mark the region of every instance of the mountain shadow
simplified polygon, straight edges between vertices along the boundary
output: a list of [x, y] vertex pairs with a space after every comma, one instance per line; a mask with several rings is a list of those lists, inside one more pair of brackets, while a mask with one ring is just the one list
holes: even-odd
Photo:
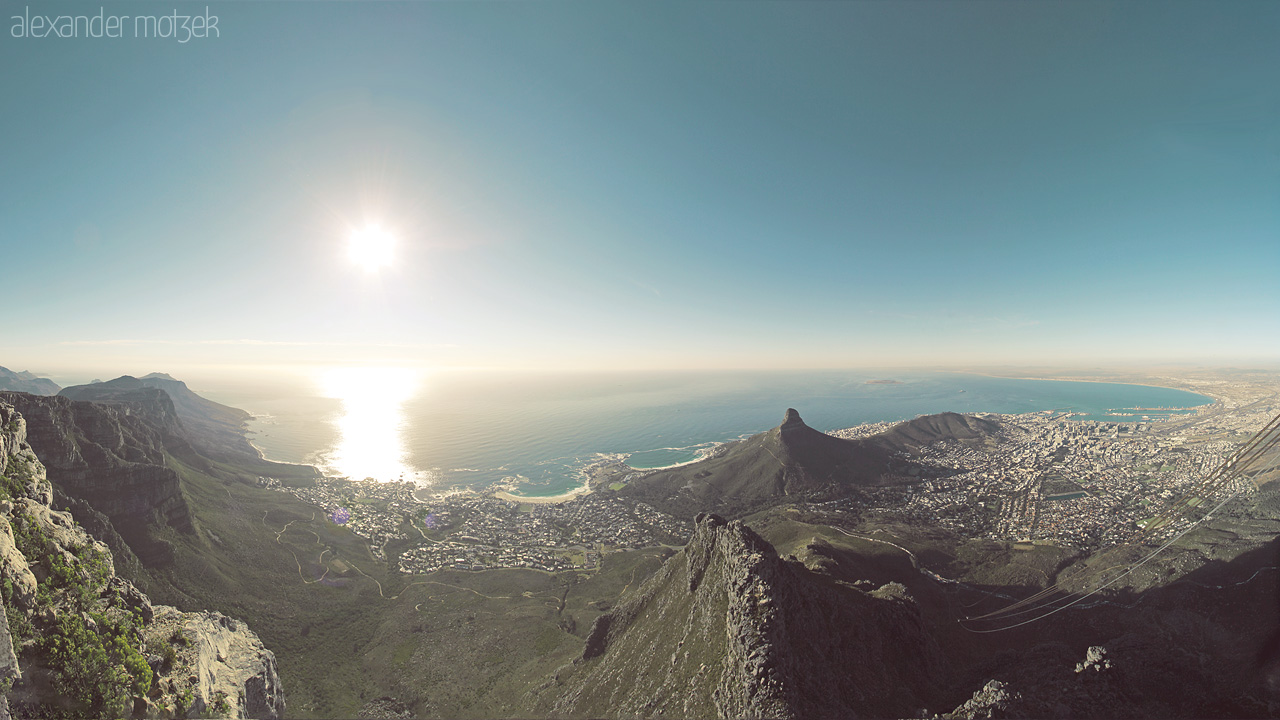
[[694, 533], [686, 547], [608, 613], [596, 619], [579, 660], [559, 670], [543, 692], [544, 711], [556, 717], [606, 716], [743, 717], [797, 718], [898, 717], [915, 716], [947, 675], [946, 664], [914, 600], [900, 583], [888, 583], [868, 593], [805, 567], [800, 561], [780, 559], [772, 546], [747, 526], [705, 513], [697, 518]]
[[[1280, 542], [1275, 540], [1225, 561], [1210, 561], [1184, 575], [1135, 591], [1132, 587], [1104, 593], [1089, 602], [1023, 627], [982, 637], [996, 639], [983, 653], [974, 653], [978, 640], [956, 653], [969, 655], [970, 683], [987, 682], [946, 718], [1010, 717], [1151, 718], [1180, 717], [1276, 717], [1280, 710]], [[1177, 556], [1160, 563], [1170, 569], [1182, 563]], [[1009, 626], [1035, 616], [1021, 615], [1006, 622]]]

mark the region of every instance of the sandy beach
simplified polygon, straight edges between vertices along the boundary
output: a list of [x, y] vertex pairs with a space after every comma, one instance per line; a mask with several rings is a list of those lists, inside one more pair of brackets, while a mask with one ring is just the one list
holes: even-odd
[[566, 502], [591, 492], [590, 488], [584, 485], [577, 488], [569, 492], [553, 496], [530, 497], [515, 495], [506, 491], [500, 491], [493, 493], [493, 496], [499, 499], [522, 503], [539, 504], [556, 504]]

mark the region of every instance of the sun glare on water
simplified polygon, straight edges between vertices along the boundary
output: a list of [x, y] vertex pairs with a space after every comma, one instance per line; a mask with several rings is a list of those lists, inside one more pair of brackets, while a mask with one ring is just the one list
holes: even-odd
[[367, 272], [374, 272], [392, 263], [396, 241], [393, 234], [376, 223], [352, 230], [348, 238], [348, 257]]
[[333, 421], [340, 435], [337, 446], [320, 460], [327, 472], [357, 480], [371, 478], [381, 481], [414, 479], [414, 470], [408, 465], [403, 433], [406, 423], [404, 403], [416, 393], [421, 379], [419, 371], [404, 368], [346, 367], [325, 371], [319, 378], [323, 395], [342, 401], [342, 413]]

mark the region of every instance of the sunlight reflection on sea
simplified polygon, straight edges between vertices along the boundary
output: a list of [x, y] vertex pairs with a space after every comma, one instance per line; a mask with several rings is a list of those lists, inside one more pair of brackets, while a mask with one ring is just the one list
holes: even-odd
[[407, 463], [408, 450], [405, 441], [407, 422], [404, 403], [418, 391], [423, 380], [421, 371], [404, 368], [366, 367], [327, 368], [319, 373], [318, 383], [323, 396], [341, 401], [341, 411], [332, 421], [338, 433], [338, 441], [334, 446], [318, 454], [319, 463], [328, 474], [360, 480], [370, 478], [381, 481], [418, 479], [418, 474]]

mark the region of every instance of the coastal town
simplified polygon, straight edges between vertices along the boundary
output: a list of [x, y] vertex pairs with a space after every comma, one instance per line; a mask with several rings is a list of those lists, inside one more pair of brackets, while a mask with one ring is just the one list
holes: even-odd
[[603, 553], [661, 545], [682, 545], [692, 526], [643, 503], [627, 503], [610, 494], [590, 493], [559, 503], [509, 500], [472, 493], [458, 493], [422, 498], [415, 494], [417, 486], [409, 482], [352, 481], [342, 478], [322, 478], [309, 487], [286, 487], [264, 478], [261, 484], [294, 494], [301, 500], [324, 510], [330, 521], [344, 526], [367, 540], [374, 557], [387, 560], [388, 546], [410, 544], [399, 552], [398, 565], [403, 573], [423, 574], [446, 568], [472, 570], [524, 568], [553, 572], [575, 568], [594, 569]]
[[1048, 412], [1019, 415], [980, 415], [999, 424], [1000, 430], [983, 447], [949, 439], [922, 448], [915, 460], [936, 470], [935, 477], [904, 488], [869, 489], [856, 501], [836, 501], [828, 512], [844, 509], [865, 518], [871, 516], [949, 528], [964, 536], [1016, 541], [1045, 540], [1083, 550], [1122, 540], [1183, 488], [1220, 465], [1234, 452], [1235, 444], [1222, 441], [1202, 442], [1186, 447], [1162, 439], [1155, 423], [1117, 423], [1068, 420]]
[[[1114, 420], [1081, 419], [1068, 412], [1047, 411], [1015, 415], [979, 414], [999, 428], [977, 440], [946, 439], [920, 448], [911, 459], [926, 470], [919, 482], [904, 486], [860, 489], [849, 497], [806, 506], [827, 522], [849, 526], [879, 520], [945, 527], [963, 536], [1018, 542], [1039, 540], [1087, 551], [1125, 540], [1159, 516], [1161, 508], [1223, 464], [1247, 438], [1280, 412], [1276, 391], [1249, 385], [1214, 389], [1215, 403], [1184, 413], [1152, 408], [1117, 409]], [[595, 569], [604, 554], [660, 545], [680, 546], [692, 525], [646, 504], [604, 490], [577, 495], [560, 502], [539, 502], [538, 498], [460, 492], [426, 496], [414, 483], [322, 478], [310, 487], [287, 487], [263, 477], [262, 484], [290, 493], [324, 511], [330, 522], [345, 526], [366, 540], [374, 557], [391, 562], [403, 573], [424, 574], [444, 569], [473, 570], [524, 568], [552, 572]], [[836, 437], [863, 438], [886, 431], [896, 423], [874, 423], [831, 432]], [[1226, 490], [1235, 497], [1248, 497], [1248, 482]], [[619, 467], [602, 474], [616, 491]], [[1174, 532], [1190, 521], [1182, 519], [1164, 530]], [[625, 481], [644, 473], [634, 470], [622, 476]]]
[[[1210, 388], [1217, 402], [1186, 414], [1156, 409], [1130, 409], [1114, 412], [1117, 421], [1077, 419], [1069, 413], [1048, 411], [1015, 415], [977, 414], [999, 424], [999, 431], [974, 444], [950, 439], [923, 447], [913, 459], [936, 470], [935, 477], [904, 488], [871, 488], [852, 498], [825, 503], [819, 512], [835, 522], [874, 518], [945, 527], [965, 536], [1014, 541], [1046, 541], [1087, 551], [1126, 540], [1161, 515], [1162, 510], [1224, 464], [1246, 440], [1280, 412], [1280, 400], [1274, 388], [1243, 384]], [[1215, 494], [1214, 501], [1246, 502], [1254, 488], [1244, 480]], [[831, 433], [846, 438], [866, 437], [887, 430], [893, 423], [879, 423]], [[1192, 520], [1183, 517], [1162, 529], [1167, 536], [1186, 528]]]

